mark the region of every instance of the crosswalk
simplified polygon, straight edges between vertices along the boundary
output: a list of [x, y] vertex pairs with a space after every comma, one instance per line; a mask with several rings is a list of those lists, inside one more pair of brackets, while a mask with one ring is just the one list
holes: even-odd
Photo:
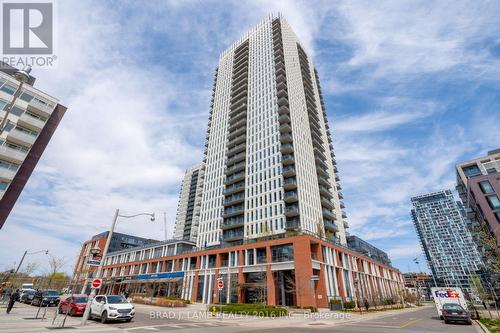
[[149, 331], [155, 331], [160, 332], [164, 331], [184, 329], [193, 328], [204, 328], [213, 327], [228, 326], [232, 325], [228, 323], [216, 322], [185, 322], [181, 323], [172, 324], [174, 323], [165, 324], [151, 325], [132, 327], [124, 328], [124, 332], [131, 332], [138, 333], [144, 331], [144, 332]]

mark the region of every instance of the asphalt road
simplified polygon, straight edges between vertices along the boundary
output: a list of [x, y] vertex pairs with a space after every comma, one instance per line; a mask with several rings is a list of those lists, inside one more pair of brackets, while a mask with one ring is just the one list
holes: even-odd
[[133, 322], [129, 323], [116, 323], [108, 324], [122, 329], [126, 332], [144, 333], [159, 332], [164, 332], [174, 330], [182, 330], [183, 333], [198, 332], [230, 333], [235, 332], [270, 333], [279, 332], [293, 333], [298, 332], [322, 332], [355, 333], [361, 332], [380, 333], [392, 333], [396, 332], [407, 333], [473, 333], [482, 332], [476, 324], [472, 326], [461, 324], [446, 324], [437, 318], [434, 307], [427, 307], [411, 312], [394, 313], [383, 317], [369, 319], [363, 318], [356, 322], [337, 323], [335, 326], [330, 326], [319, 321], [295, 327], [276, 327], [271, 324], [270, 328], [262, 329], [253, 328], [246, 325], [241, 326], [234, 322], [230, 322], [198, 321], [196, 322], [171, 318], [154, 319], [150, 318], [148, 314], [139, 312]]

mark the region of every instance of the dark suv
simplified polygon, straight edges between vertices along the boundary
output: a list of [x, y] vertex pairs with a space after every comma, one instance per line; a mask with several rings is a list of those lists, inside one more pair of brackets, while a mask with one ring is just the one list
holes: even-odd
[[31, 304], [37, 306], [41, 305], [44, 306], [56, 306], [60, 303], [60, 298], [58, 292], [55, 290], [46, 290], [44, 291], [37, 291], [34, 296], [32, 301]]
[[446, 303], [444, 304], [443, 305], [442, 312], [443, 318], [446, 324], [451, 323], [449, 322], [455, 321], [464, 322], [472, 326], [472, 322], [470, 313], [464, 309], [461, 305], [453, 303]]

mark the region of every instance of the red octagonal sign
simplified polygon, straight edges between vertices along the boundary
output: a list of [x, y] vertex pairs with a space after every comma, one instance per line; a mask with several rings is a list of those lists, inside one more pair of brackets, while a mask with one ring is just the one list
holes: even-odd
[[100, 288], [102, 282], [101, 279], [94, 279], [92, 282], [92, 288], [96, 288], [94, 289]]
[[224, 281], [222, 279], [218, 279], [217, 282], [218, 289], [221, 290], [224, 288]]

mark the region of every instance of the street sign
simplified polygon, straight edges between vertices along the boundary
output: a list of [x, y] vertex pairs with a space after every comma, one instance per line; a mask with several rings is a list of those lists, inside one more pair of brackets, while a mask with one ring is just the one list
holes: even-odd
[[220, 279], [217, 279], [217, 286], [220, 292], [221, 289], [222, 291], [224, 287], [224, 280], [222, 278], [218, 278]]
[[98, 266], [100, 265], [100, 261], [98, 260], [92, 260], [90, 258], [87, 262], [88, 265], [93, 266]]
[[101, 279], [94, 279], [92, 282], [92, 288], [96, 289], [101, 287], [101, 283], [102, 283]]

